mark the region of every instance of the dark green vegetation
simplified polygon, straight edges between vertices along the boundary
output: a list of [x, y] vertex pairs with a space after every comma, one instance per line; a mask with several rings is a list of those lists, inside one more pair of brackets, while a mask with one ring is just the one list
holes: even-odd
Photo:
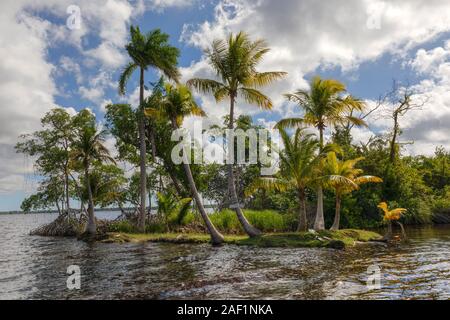
[[[180, 77], [177, 65], [179, 50], [171, 46], [167, 35], [158, 30], [143, 35], [138, 28], [131, 27], [131, 41], [126, 47], [130, 60], [119, 81], [119, 92], [124, 95], [133, 72], [139, 70], [140, 103], [137, 107], [127, 104], [112, 104], [106, 107], [105, 129], [101, 130], [94, 115], [86, 109], [73, 116], [63, 109], [53, 109], [42, 120], [42, 130], [21, 137], [16, 150], [36, 159], [35, 168], [41, 178], [38, 192], [22, 202], [23, 211], [57, 209], [60, 215], [54, 223], [41, 229], [36, 233], [54, 235], [71, 235], [85, 231], [90, 235], [116, 233], [121, 237], [161, 240], [172, 239], [204, 242], [206, 238], [214, 244], [225, 242], [261, 246], [339, 246], [370, 238], [373, 234], [342, 228], [361, 229], [381, 226], [384, 222], [377, 205], [385, 201], [390, 208], [402, 207], [408, 210], [401, 218], [402, 224], [426, 224], [434, 222], [450, 222], [450, 152], [438, 147], [434, 156], [405, 156], [402, 149], [401, 135], [402, 116], [424, 104], [409, 87], [397, 85], [371, 110], [364, 101], [350, 95], [343, 83], [332, 79], [312, 78], [309, 89], [286, 94], [286, 99], [298, 106], [298, 117], [280, 120], [276, 127], [280, 130], [283, 146], [272, 146], [271, 152], [280, 154], [280, 170], [271, 177], [260, 178], [261, 162], [250, 165], [185, 163], [176, 165], [171, 159], [172, 151], [178, 143], [171, 140], [172, 133], [183, 126], [184, 120], [189, 116], [206, 117], [206, 113], [197, 103], [191, 90], [214, 96], [217, 102], [228, 101], [223, 124], [202, 129], [218, 132], [226, 143], [226, 153], [238, 158], [224, 130], [260, 129], [250, 117], [236, 114], [237, 105], [244, 103], [268, 110], [275, 108], [269, 97], [259, 90], [283, 77], [285, 72], [259, 72], [258, 65], [270, 49], [264, 40], [254, 40], [243, 32], [215, 42], [205, 54], [217, 76], [213, 79], [190, 79], [185, 86], [179, 82]], [[364, 143], [354, 141], [351, 130], [356, 126], [367, 126], [366, 119], [382, 109], [392, 122], [392, 131], [374, 136]], [[122, 214], [117, 221], [106, 223], [95, 220], [94, 208], [106, 208], [111, 206], [120, 208]], [[145, 74], [157, 70], [165, 76], [155, 82], [145, 83]], [[105, 143], [108, 135], [113, 136], [117, 152], [113, 159]], [[202, 199], [214, 200], [216, 213], [207, 214]], [[199, 146], [191, 145], [192, 152], [183, 152], [183, 160], [188, 160]], [[158, 212], [149, 211], [156, 194]], [[145, 96], [145, 87], [151, 88], [151, 95]], [[125, 173], [124, 166], [134, 168]], [[312, 228], [319, 234], [309, 233]]]

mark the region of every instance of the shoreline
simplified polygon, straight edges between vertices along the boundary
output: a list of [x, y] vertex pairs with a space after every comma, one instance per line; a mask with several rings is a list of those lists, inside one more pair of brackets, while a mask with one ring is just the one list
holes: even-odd
[[[329, 248], [342, 250], [348, 247], [353, 247], [360, 243], [383, 242], [382, 236], [376, 232], [363, 230], [351, 229], [331, 231], [328, 230], [316, 232], [269, 233], [255, 238], [250, 238], [245, 235], [225, 235], [224, 245], [250, 246], [264, 248]], [[107, 237], [99, 242], [104, 243], [143, 243], [147, 242], [181, 244], [206, 244], [210, 243], [210, 236], [206, 234], [175, 233], [157, 234], [136, 234], [115, 232], [113, 233], [107, 233]]]

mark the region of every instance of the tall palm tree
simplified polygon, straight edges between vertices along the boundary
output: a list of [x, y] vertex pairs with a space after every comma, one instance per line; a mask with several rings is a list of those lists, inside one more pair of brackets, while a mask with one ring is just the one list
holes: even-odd
[[[145, 121], [143, 113], [144, 91], [144, 75], [146, 70], [153, 68], [161, 72], [167, 77], [171, 79], [178, 80], [179, 76], [179, 72], [177, 68], [177, 62], [179, 55], [179, 50], [168, 43], [169, 36], [157, 29], [143, 35], [138, 27], [130, 26], [131, 41], [125, 46], [131, 60], [122, 72], [119, 82], [119, 95], [125, 95], [127, 83], [134, 72], [139, 69], [140, 75], [140, 101], [138, 121], [140, 148], [140, 208], [139, 213], [138, 226], [141, 232], [145, 232], [146, 196], [146, 181], [147, 177], [146, 172], [146, 134]], [[154, 160], [156, 155], [154, 130], [152, 125], [150, 125], [150, 141], [152, 148], [152, 154]]]
[[356, 164], [365, 158], [359, 158], [343, 161], [338, 159], [335, 152], [330, 152], [324, 162], [323, 171], [325, 182], [326, 185], [333, 189], [334, 189], [336, 197], [335, 202], [335, 215], [334, 222], [330, 230], [339, 230], [340, 224], [341, 201], [343, 195], [347, 194], [359, 189], [361, 184], [372, 183], [380, 183], [384, 181], [380, 178], [375, 176], [365, 175], [367, 176], [360, 176], [364, 170], [355, 168]]
[[95, 206], [93, 196], [90, 174], [90, 170], [92, 162], [97, 161], [101, 163], [104, 162], [110, 162], [115, 163], [104, 144], [105, 140], [105, 131], [99, 131], [93, 122], [89, 120], [92, 116], [89, 111], [85, 110], [80, 113], [75, 121], [84, 117], [89, 121], [78, 127], [75, 141], [73, 145], [72, 155], [72, 159], [77, 162], [80, 163], [84, 171], [86, 187], [88, 194], [88, 221], [85, 232], [91, 235], [96, 235], [96, 225], [94, 211]]
[[[156, 116], [160, 118], [166, 118], [171, 124], [174, 131], [181, 127], [185, 117], [190, 116], [205, 116], [204, 112], [196, 103], [189, 89], [183, 85], [179, 85], [175, 86], [166, 82], [164, 85], [164, 93], [158, 106], [152, 105], [145, 109], [145, 114], [148, 116]], [[224, 238], [215, 227], [209, 218], [204, 207], [195, 183], [187, 153], [183, 151], [183, 166], [190, 187], [191, 193], [194, 198], [201, 215], [205, 223], [211, 238], [211, 242], [215, 245], [223, 243]]]
[[[346, 89], [345, 85], [336, 80], [330, 79], [321, 79], [318, 75], [311, 80], [309, 91], [299, 90], [292, 94], [285, 95], [289, 100], [297, 103], [304, 112], [303, 118], [289, 118], [281, 120], [276, 126], [277, 129], [306, 125], [311, 125], [318, 129], [319, 133], [319, 142], [321, 150], [324, 146], [324, 132], [327, 126], [334, 126], [341, 123], [346, 120], [356, 125], [360, 126], [365, 125], [365, 122], [359, 118], [348, 115], [349, 111], [362, 111], [366, 105], [362, 101], [349, 95], [345, 97]], [[323, 209], [323, 187], [320, 183], [317, 189], [317, 199], [318, 197], [316, 218], [314, 226], [314, 230], [324, 230], [325, 228]]]
[[307, 231], [308, 225], [306, 210], [306, 188], [312, 185], [317, 178], [316, 171], [317, 166], [326, 155], [329, 148], [328, 146], [323, 149], [322, 153], [319, 153], [319, 143], [313, 134], [307, 134], [304, 128], [298, 128], [291, 138], [284, 129], [280, 129], [280, 135], [283, 141], [284, 149], [279, 153], [280, 157], [280, 171], [278, 177], [274, 178], [261, 178], [256, 181], [246, 190], [246, 194], [248, 195], [259, 189], [284, 191], [288, 189], [293, 189], [297, 192], [299, 204], [299, 219], [297, 231]]
[[[187, 84], [201, 92], [209, 94], [213, 94], [217, 102], [227, 99], [230, 100], [228, 129], [234, 130], [236, 98], [240, 97], [250, 104], [256, 104], [259, 108], [266, 109], [272, 109], [272, 102], [267, 96], [256, 89], [258, 88], [267, 85], [286, 75], [286, 72], [258, 72], [256, 68], [258, 64], [264, 56], [270, 50], [264, 40], [260, 40], [252, 41], [246, 33], [241, 32], [236, 35], [230, 34], [227, 40], [215, 40], [212, 45], [212, 48], [206, 52], [209, 59], [210, 64], [216, 73], [218, 80], [208, 79], [190, 79]], [[239, 220], [247, 234], [252, 237], [260, 235], [260, 231], [251, 225], [245, 217], [240, 206], [237, 195], [232, 160], [227, 165], [228, 183], [229, 195], [233, 209], [235, 210]], [[233, 144], [228, 141], [228, 153], [230, 157], [232, 153]]]

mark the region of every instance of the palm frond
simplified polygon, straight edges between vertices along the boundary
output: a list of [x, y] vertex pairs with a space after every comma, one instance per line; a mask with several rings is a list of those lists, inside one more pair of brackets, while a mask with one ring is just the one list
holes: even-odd
[[276, 178], [260, 178], [253, 182], [245, 191], [245, 196], [249, 196], [253, 194], [257, 191], [262, 189], [267, 190], [285, 191], [289, 186], [289, 184], [284, 181], [281, 180]]
[[247, 103], [251, 104], [255, 104], [262, 109], [268, 110], [272, 109], [273, 105], [272, 102], [269, 97], [268, 97], [256, 89], [243, 87], [239, 90], [241, 95]]
[[380, 178], [375, 176], [362, 176], [356, 178], [355, 181], [358, 185], [369, 183], [382, 183], [383, 181], [384, 180]]
[[285, 72], [263, 72], [261, 73], [256, 73], [247, 80], [245, 81], [244, 85], [252, 87], [261, 87], [266, 86], [286, 76], [288, 74]]
[[187, 82], [187, 86], [191, 88], [195, 89], [199, 92], [207, 94], [215, 94], [217, 91], [226, 89], [226, 88], [223, 84], [219, 82], [214, 80], [206, 79], [195, 78], [188, 81]]
[[275, 125], [275, 129], [282, 129], [295, 128], [302, 127], [304, 124], [304, 120], [300, 118], [287, 118], [281, 120]]
[[132, 62], [130, 62], [124, 69], [120, 75], [118, 89], [119, 95], [125, 95], [126, 91], [126, 84], [127, 86], [128, 81], [134, 72], [138, 67], [139, 66]]

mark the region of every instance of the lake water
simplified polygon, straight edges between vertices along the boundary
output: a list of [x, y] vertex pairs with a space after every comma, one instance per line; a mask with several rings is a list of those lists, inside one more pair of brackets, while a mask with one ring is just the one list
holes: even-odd
[[[89, 244], [73, 239], [39, 237], [27, 235], [30, 230], [54, 219], [56, 215], [44, 214], [0, 215], [0, 299], [201, 299], [418, 299], [450, 299], [450, 226], [419, 228], [407, 228], [411, 243], [396, 247], [387, 247], [383, 245], [366, 245], [341, 251], [329, 249], [268, 249], [227, 246], [214, 248], [208, 245], [138, 244]], [[71, 265], [79, 265], [81, 270], [81, 290], [67, 290], [67, 268]], [[367, 286], [368, 267], [381, 269], [381, 288], [369, 290]]]

